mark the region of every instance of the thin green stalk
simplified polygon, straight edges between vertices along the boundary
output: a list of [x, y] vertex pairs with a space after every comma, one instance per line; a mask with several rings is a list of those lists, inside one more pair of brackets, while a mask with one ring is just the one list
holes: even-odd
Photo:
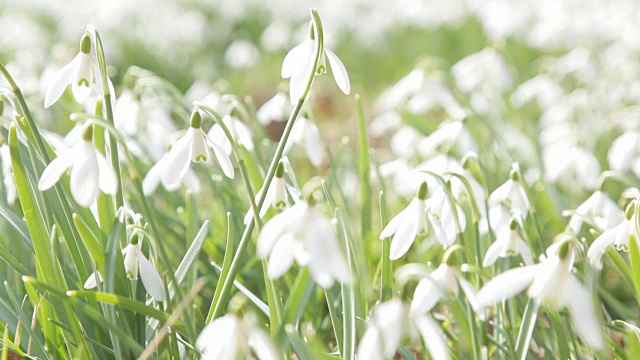
[[516, 349], [517, 359], [522, 360], [526, 360], [529, 347], [538, 314], [539, 304], [535, 299], [530, 298], [527, 303], [516, 343]]
[[[383, 245], [381, 261], [381, 283], [380, 298], [382, 302], [390, 300], [392, 296], [392, 290], [393, 274], [392, 263], [390, 259], [390, 254], [391, 238], [386, 238], [381, 241], [383, 241]], [[380, 209], [382, 228], [386, 227], [389, 221], [388, 213], [387, 212], [386, 199], [382, 190], [379, 196]]]
[[[284, 132], [266, 176], [262, 188], [267, 190], [275, 174], [278, 163], [284, 152], [284, 148], [289, 137], [294, 124], [302, 108], [312, 84], [315, 74], [315, 70], [323, 52], [323, 38], [321, 22], [316, 10], [312, 8], [311, 13], [313, 18], [316, 42], [315, 66], [309, 76], [306, 89], [296, 105], [287, 122]], [[237, 250], [232, 261], [228, 276], [219, 282], [205, 323], [208, 323], [220, 316], [229, 299], [231, 289], [239, 269], [241, 256], [243, 256], [255, 226], [255, 222], [251, 221], [246, 227], [241, 239]], [[256, 205], [260, 209], [264, 203], [266, 197], [267, 191], [263, 191]], [[254, 212], [254, 217], [260, 215]]]

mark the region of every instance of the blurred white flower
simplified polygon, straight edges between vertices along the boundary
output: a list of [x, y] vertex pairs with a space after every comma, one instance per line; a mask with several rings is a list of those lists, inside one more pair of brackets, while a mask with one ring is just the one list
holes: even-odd
[[68, 85], [71, 84], [72, 92], [74, 97], [78, 103], [83, 103], [96, 83], [101, 83], [98, 73], [98, 67], [96, 59], [91, 53], [91, 39], [87, 33], [82, 38], [80, 44], [80, 51], [74, 59], [58, 71], [49, 87], [45, 96], [44, 107], [48, 108], [58, 100]]
[[[480, 306], [476, 298], [476, 289], [463, 277], [459, 273], [455, 268], [449, 265], [444, 261], [437, 269], [430, 273], [426, 274], [416, 287], [411, 305], [411, 313], [424, 314], [430, 311], [437, 303], [440, 299], [447, 298], [456, 298], [461, 288], [472, 307], [481, 320], [485, 319], [484, 307]], [[398, 272], [403, 272], [400, 268]]]
[[286, 93], [279, 92], [264, 103], [257, 111], [256, 116], [260, 123], [265, 126], [274, 121], [279, 122], [286, 121], [292, 109], [287, 99]]
[[367, 322], [367, 328], [358, 346], [356, 359], [381, 360], [394, 357], [403, 339], [416, 340], [419, 334], [433, 359], [438, 360], [446, 360], [450, 358], [449, 349], [445, 339], [434, 320], [425, 313], [419, 314], [409, 310], [408, 306], [400, 300], [393, 299], [376, 306]]
[[[262, 219], [267, 212], [272, 207], [278, 210], [283, 210], [289, 207], [290, 203], [287, 193], [288, 193], [296, 204], [299, 200], [299, 195], [298, 191], [288, 184], [284, 178], [285, 167], [284, 166], [284, 161], [288, 161], [283, 158], [280, 161], [277, 167], [275, 175], [268, 189], [262, 207], [260, 208], [259, 215]], [[253, 218], [253, 209], [250, 207], [244, 219], [244, 225], [248, 224]], [[256, 201], [261, 196], [263, 189], [261, 188], [256, 194]]]
[[[253, 151], [254, 145], [251, 134], [251, 129], [236, 117], [228, 114], [222, 118], [223, 123], [228, 129], [234, 139], [238, 144], [242, 145], [249, 151]], [[226, 154], [230, 155], [232, 151], [232, 146], [220, 125], [216, 123], [210, 130], [207, 135], [211, 141], [219, 146], [224, 150]]]
[[253, 358], [250, 354], [251, 348], [255, 357], [260, 360], [276, 360], [280, 358], [269, 336], [260, 329], [232, 314], [231, 313], [214, 320], [203, 329], [196, 341], [195, 347], [202, 353], [202, 360], [232, 360], [244, 358]]
[[71, 168], [70, 190], [74, 198], [80, 206], [89, 207], [94, 203], [100, 190], [107, 194], [115, 195], [118, 187], [117, 174], [102, 154], [94, 145], [92, 141], [93, 135], [93, 125], [86, 125], [81, 138], [70, 148], [62, 146], [58, 148], [58, 156], [44, 170], [38, 183], [38, 190], [43, 191], [47, 190], [55, 185], [66, 170]]
[[314, 71], [316, 76], [326, 72], [326, 66], [325, 57], [328, 58], [330, 66], [333, 72], [334, 78], [338, 86], [342, 92], [348, 95], [350, 92], [350, 81], [346, 69], [340, 59], [330, 50], [325, 46], [316, 67], [314, 70], [316, 44], [315, 39], [309, 38], [292, 49], [286, 56], [283, 62], [281, 73], [282, 78], [286, 79], [291, 78], [290, 85], [290, 101], [293, 106], [301, 99], [305, 91], [309, 77]]
[[323, 288], [330, 288], [336, 280], [342, 283], [350, 282], [352, 278], [336, 237], [334, 226], [321, 212], [316, 206], [305, 201], [301, 201], [272, 218], [263, 226], [259, 236], [257, 250], [259, 257], [268, 258], [268, 274], [272, 279], [276, 279], [283, 275], [291, 266], [294, 260], [301, 266], [307, 266], [315, 282]]
[[637, 217], [636, 204], [635, 200], [628, 205], [622, 221], [617, 225], [605, 231], [594, 240], [587, 253], [591, 265], [597, 268], [602, 268], [602, 263], [601, 259], [607, 247], [611, 245], [615, 245], [617, 250], [628, 252], [630, 248], [630, 239], [633, 237], [636, 241], [640, 241], [640, 235], [636, 226]]
[[240, 69], [252, 67], [260, 60], [260, 55], [259, 51], [254, 44], [249, 41], [243, 39], [239, 39], [232, 42], [227, 49], [224, 56], [225, 62], [228, 66], [234, 69]]
[[582, 227], [583, 222], [586, 222], [592, 226], [595, 226], [598, 231], [605, 231], [620, 223], [624, 218], [624, 213], [612, 199], [606, 194], [599, 190], [595, 190], [593, 194], [572, 212], [563, 212], [563, 215], [571, 213], [571, 217], [569, 221], [569, 226], [574, 233], [578, 234]]
[[225, 175], [232, 179], [234, 176], [234, 169], [230, 159], [226, 152], [218, 145], [210, 141], [207, 143], [207, 137], [201, 127], [201, 117], [198, 111], [194, 111], [191, 116], [190, 126], [186, 133], [174, 144], [169, 153], [165, 165], [162, 170], [161, 176], [163, 183], [171, 186], [182, 181], [190, 167], [191, 162], [208, 162], [209, 158], [209, 153], [207, 145], [211, 146], [220, 165]]
[[512, 216], [511, 213], [515, 211], [524, 218], [526, 218], [530, 208], [530, 204], [525, 190], [521, 183], [519, 170], [512, 169], [509, 180], [492, 192], [488, 200], [490, 225], [494, 232], [499, 233], [503, 227], [508, 227]]
[[17, 191], [13, 173], [12, 164], [10, 156], [10, 152], [8, 144], [2, 144], [0, 147], [0, 155], [2, 162], [3, 181], [5, 194], [9, 205], [13, 205], [17, 197]]
[[324, 159], [324, 150], [322, 140], [320, 136], [319, 130], [315, 123], [311, 120], [306, 118], [305, 116], [301, 116], [295, 121], [288, 140], [285, 146], [284, 152], [288, 153], [294, 144], [300, 144], [304, 145], [305, 152], [309, 160], [314, 167], [319, 167], [322, 163]]
[[511, 269], [502, 273], [491, 280], [477, 293], [478, 305], [484, 307], [494, 305], [514, 296], [529, 286], [528, 295], [539, 303], [549, 306], [556, 310], [569, 307], [572, 319], [578, 332], [593, 349], [603, 349], [605, 344], [591, 293], [588, 288], [584, 286], [572, 271], [575, 254], [570, 242], [566, 240], [555, 247], [557, 251], [548, 257], [540, 264]]
[[503, 258], [513, 256], [520, 254], [526, 265], [533, 265], [533, 260], [530, 248], [518, 233], [518, 228], [519, 224], [515, 218], [512, 218], [511, 223], [509, 227], [502, 227], [496, 235], [496, 240], [491, 244], [486, 253], [483, 262], [483, 267], [491, 266], [496, 262], [499, 257]]
[[613, 141], [608, 151], [607, 158], [609, 165], [612, 170], [625, 172], [624, 171], [631, 169], [636, 176], [640, 176], [640, 156], [639, 158], [640, 133], [634, 132], [625, 132]]
[[127, 276], [131, 280], [137, 280], [139, 274], [146, 291], [157, 301], [164, 301], [164, 288], [161, 277], [148, 259], [143, 255], [141, 248], [141, 241], [143, 237], [134, 232], [130, 242], [122, 251], [122, 255], [124, 256], [124, 266]]

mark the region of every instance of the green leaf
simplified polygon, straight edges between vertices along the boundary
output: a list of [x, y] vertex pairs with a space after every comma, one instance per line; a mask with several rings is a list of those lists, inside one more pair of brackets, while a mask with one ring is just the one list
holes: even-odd
[[21, 219], [17, 216], [10, 210], [4, 206], [5, 205], [0, 204], [0, 217], [4, 218], [7, 222], [14, 230], [18, 234], [20, 239], [33, 251], [33, 244], [29, 235], [28, 227], [24, 220]]

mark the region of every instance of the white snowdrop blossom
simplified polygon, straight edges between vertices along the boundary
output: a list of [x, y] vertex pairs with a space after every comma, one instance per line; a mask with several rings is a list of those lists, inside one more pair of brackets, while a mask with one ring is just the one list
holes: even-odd
[[319, 167], [323, 162], [325, 155], [322, 140], [317, 126], [313, 121], [302, 116], [296, 120], [291, 131], [290, 136], [285, 146], [284, 152], [288, 153], [294, 144], [303, 144], [307, 156], [309, 160], [314, 167]]
[[[446, 248], [454, 243], [458, 233], [463, 232], [466, 227], [466, 217], [462, 208], [457, 204], [451, 204], [447, 195], [440, 185], [434, 193], [425, 203], [428, 210], [428, 217], [434, 228], [434, 233], [438, 242]], [[456, 212], [454, 215], [454, 207]]]
[[491, 244], [485, 255], [483, 262], [483, 267], [491, 266], [496, 262], [499, 257], [503, 258], [520, 254], [526, 265], [534, 265], [530, 248], [518, 233], [518, 223], [516, 219], [512, 218], [511, 223], [509, 227], [502, 227], [496, 235], [496, 241]]
[[[287, 194], [290, 194], [293, 201], [297, 203], [299, 200], [299, 194], [297, 190], [288, 184], [284, 178], [284, 171], [285, 173], [284, 161], [288, 160], [281, 159], [277, 167], [275, 175], [268, 189], [262, 207], [260, 208], [259, 215], [262, 219], [264, 216], [271, 207], [281, 211], [289, 207], [290, 203]], [[244, 225], [248, 224], [253, 218], [253, 209], [250, 207], [244, 219]], [[263, 189], [260, 189], [256, 194], [256, 202], [261, 196]]]
[[249, 358], [254, 358], [250, 355], [251, 349], [258, 360], [275, 360], [279, 359], [276, 349], [268, 335], [265, 332], [233, 314], [228, 314], [213, 321], [205, 327], [197, 338], [195, 346], [202, 354], [202, 360], [231, 360]]
[[56, 184], [66, 170], [71, 168], [70, 186], [72, 195], [79, 205], [89, 207], [94, 203], [100, 190], [107, 194], [115, 195], [118, 187], [117, 174], [99, 150], [95, 147], [92, 141], [93, 133], [93, 126], [88, 124], [83, 131], [82, 138], [75, 143], [71, 148], [60, 147], [56, 158], [45, 168], [38, 183], [38, 190], [43, 191], [48, 190]]
[[587, 287], [581, 283], [577, 276], [572, 272], [575, 255], [570, 240], [565, 240], [555, 247], [556, 251], [539, 264], [521, 267], [505, 271], [488, 282], [477, 294], [477, 300], [480, 306], [491, 306], [514, 296], [529, 286], [528, 295], [540, 304], [546, 305], [556, 310], [568, 307], [576, 330], [592, 348], [600, 350], [604, 348], [605, 343], [591, 293]]
[[393, 299], [376, 306], [367, 322], [367, 328], [358, 346], [356, 359], [379, 360], [393, 358], [405, 338], [413, 342], [417, 340], [419, 334], [433, 359], [438, 360], [445, 360], [450, 359], [449, 348], [436, 322], [428, 314], [419, 314], [412, 312], [406, 304], [397, 299]]
[[606, 194], [599, 190], [597, 190], [584, 202], [575, 209], [572, 213], [568, 212], [562, 214], [571, 214], [569, 222], [569, 226], [574, 233], [578, 234], [582, 227], [583, 222], [585, 221], [591, 225], [595, 225], [597, 230], [602, 231], [610, 229], [621, 222], [624, 218], [624, 213], [612, 199]]
[[627, 206], [625, 215], [619, 224], [605, 231], [594, 240], [587, 253], [589, 259], [591, 264], [598, 269], [602, 267], [602, 256], [609, 245], [614, 245], [618, 251], [623, 251], [628, 252], [630, 249], [630, 241], [632, 237], [636, 241], [640, 241], [640, 235], [636, 226], [637, 216], [636, 202], [635, 200]]
[[71, 85], [72, 92], [74, 97], [78, 103], [83, 103], [96, 83], [100, 83], [100, 77], [97, 73], [98, 66], [95, 58], [91, 53], [91, 39], [87, 33], [82, 38], [80, 44], [80, 51], [73, 60], [58, 71], [53, 80], [46, 93], [43, 107], [47, 108], [54, 104], [60, 97], [68, 85]]
[[405, 209], [391, 219], [380, 235], [380, 240], [393, 236], [391, 241], [390, 254], [390, 260], [396, 260], [402, 256], [407, 252], [417, 236], [422, 235], [426, 235], [428, 231], [428, 226], [425, 201], [427, 196], [428, 188], [427, 183], [423, 182], [420, 186], [416, 195]]
[[607, 155], [607, 159], [612, 170], [621, 171], [626, 171], [630, 169], [633, 171], [636, 176], [640, 175], [640, 152], [637, 147], [640, 143], [640, 133], [636, 132], [625, 132], [613, 141], [610, 147]]
[[328, 58], [336, 83], [342, 92], [348, 95], [350, 92], [350, 81], [346, 69], [340, 59], [328, 48], [324, 47], [317, 65], [315, 61], [316, 41], [314, 37], [314, 29], [312, 28], [310, 32], [311, 37], [307, 39], [292, 49], [286, 56], [283, 62], [281, 73], [282, 78], [286, 79], [290, 78], [290, 101], [293, 106], [301, 99], [305, 92], [310, 75], [315, 72], [316, 76], [326, 72], [326, 63], [325, 58]]
[[294, 260], [301, 266], [307, 266], [315, 282], [323, 288], [330, 288], [336, 280], [341, 283], [349, 283], [352, 278], [344, 256], [341, 251], [332, 222], [323, 215], [316, 205], [310, 204], [305, 201], [301, 201], [272, 218], [263, 226], [259, 236], [257, 250], [259, 257], [268, 258], [267, 273], [273, 280], [281, 277], [291, 266]]
[[510, 179], [491, 193], [488, 200], [490, 225], [495, 232], [499, 232], [502, 227], [509, 227], [511, 216], [510, 212], [514, 210], [518, 211], [524, 219], [528, 215], [530, 204], [525, 190], [521, 183], [519, 172], [515, 170], [511, 170]]
[[201, 117], [198, 111], [194, 111], [191, 116], [190, 126], [186, 133], [174, 144], [169, 153], [166, 165], [162, 169], [161, 178], [164, 184], [171, 186], [182, 181], [190, 168], [191, 162], [208, 162], [209, 158], [209, 153], [207, 145], [211, 146], [220, 165], [224, 173], [227, 177], [232, 179], [234, 176], [234, 169], [229, 157], [222, 147], [210, 141], [207, 143], [207, 137], [201, 126]]
[[[183, 183], [192, 193], [199, 193], [201, 189], [201, 184], [194, 171], [189, 168], [183, 177], [177, 182], [173, 184], [169, 184], [167, 183], [163, 174], [165, 174], [165, 168], [168, 166], [169, 152], [166, 152], [160, 159], [158, 162], [151, 167], [144, 179], [142, 185], [144, 195], [149, 197], [157, 188], [161, 183], [165, 189], [169, 191], [173, 191], [179, 188]], [[166, 170], [166, 173], [170, 172], [172, 170]]]
[[[241, 121], [237, 117], [227, 114], [222, 119], [223, 123], [228, 129], [235, 141], [245, 147], [249, 151], [253, 151], [254, 147], [250, 129]], [[208, 133], [209, 139], [222, 148], [226, 154], [230, 155], [232, 151], [232, 146], [220, 125], [215, 123]]]
[[139, 275], [146, 290], [156, 301], [164, 301], [164, 289], [161, 277], [148, 259], [142, 254], [141, 245], [142, 236], [135, 232], [133, 233], [130, 243], [122, 250], [122, 254], [124, 257], [124, 266], [127, 276], [131, 280], [137, 280]]
[[[472, 307], [481, 320], [485, 319], [484, 308], [478, 303], [476, 295], [476, 290], [454, 267], [447, 263], [447, 258], [452, 259], [447, 255], [453, 252], [449, 250], [445, 255], [445, 259], [441, 265], [431, 273], [427, 273], [425, 277], [419, 282], [415, 290], [411, 306], [411, 313], [425, 314], [430, 311], [437, 303], [440, 299], [453, 298], [457, 297], [460, 288], [461, 288]], [[401, 272], [400, 268], [397, 272]]]

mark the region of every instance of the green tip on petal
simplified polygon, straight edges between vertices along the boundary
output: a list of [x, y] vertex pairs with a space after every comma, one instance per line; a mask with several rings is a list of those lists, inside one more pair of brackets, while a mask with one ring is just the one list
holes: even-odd
[[91, 50], [91, 39], [89, 35], [88, 34], [84, 34], [80, 42], [80, 51], [85, 54], [89, 54]]
[[518, 224], [516, 219], [514, 218], [512, 218], [510, 225], [510, 230], [516, 230], [518, 228]]
[[564, 241], [560, 246], [557, 253], [560, 259], [564, 260], [567, 256], [569, 254], [569, 250], [570, 242], [568, 241]]
[[510, 172], [509, 176], [511, 180], [518, 182], [520, 179], [520, 174], [518, 170], [514, 169], [513, 168]]
[[90, 83], [88, 79], [84, 78], [80, 78], [77, 83], [78, 86], [82, 86], [89, 87], [90, 85]]
[[137, 245], [139, 240], [139, 235], [135, 233], [134, 233], [131, 238], [130, 240], [130, 244], [135, 245]]
[[634, 200], [628, 205], [625, 211], [625, 216], [627, 220], [631, 220], [631, 219], [635, 213], [636, 201]]
[[423, 181], [418, 190], [416, 196], [421, 200], [425, 200], [427, 199], [428, 191], [428, 185], [426, 181]]
[[284, 162], [281, 160], [280, 160], [277, 166], [275, 176], [278, 178], [283, 178], [285, 169], [284, 166]]
[[91, 124], [87, 124], [83, 130], [82, 135], [82, 139], [86, 141], [92, 141], [93, 139], [93, 125]]
[[200, 114], [196, 109], [191, 115], [190, 122], [190, 126], [193, 128], [197, 129], [201, 127], [201, 125], [202, 119]]

